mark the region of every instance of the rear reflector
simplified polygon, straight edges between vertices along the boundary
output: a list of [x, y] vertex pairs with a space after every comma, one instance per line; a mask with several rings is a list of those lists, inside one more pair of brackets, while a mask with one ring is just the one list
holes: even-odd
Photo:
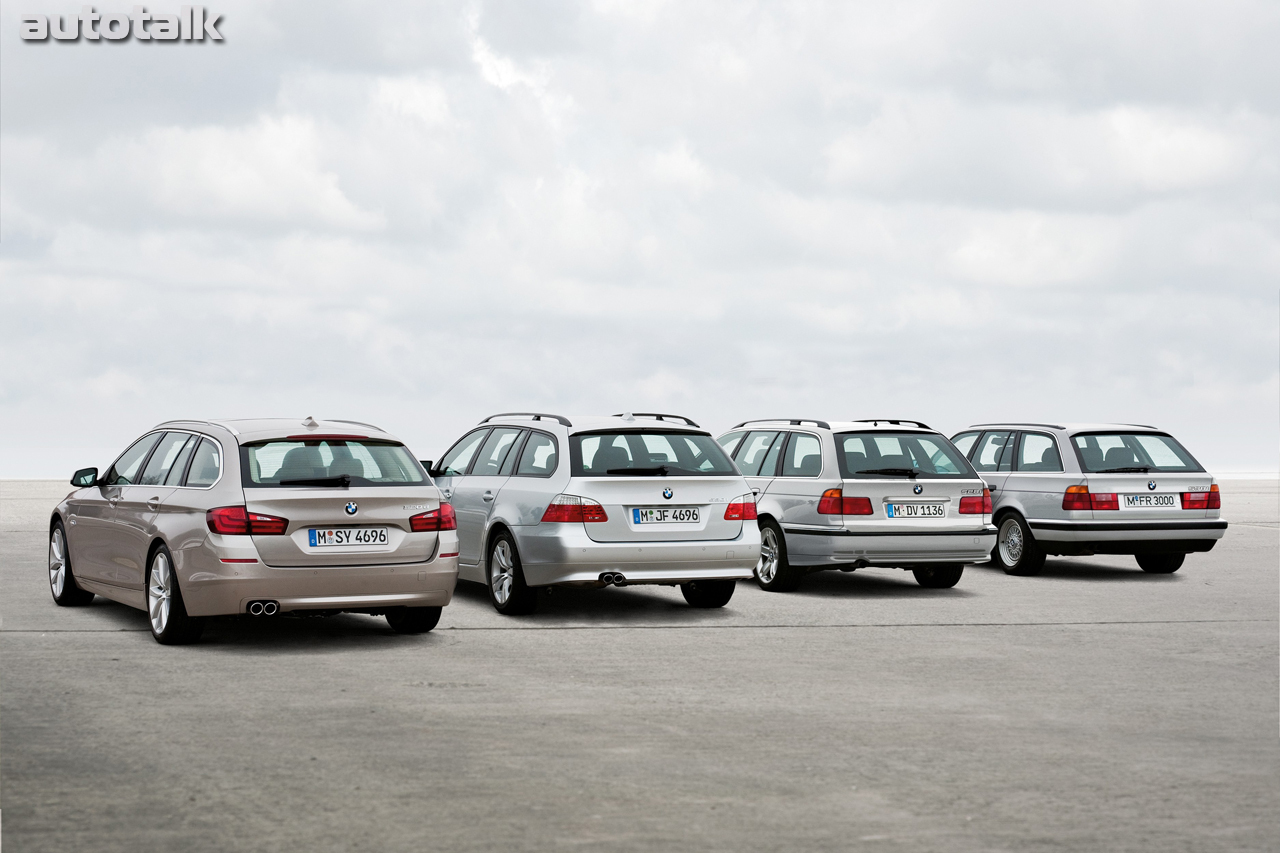
[[754, 495], [749, 494], [734, 499], [734, 501], [728, 504], [724, 516], [724, 520], [756, 520], [758, 516]]
[[223, 563], [244, 564], [253, 564], [258, 563], [258, 560], [254, 558], [223, 558], [219, 561]]
[[819, 514], [830, 515], [872, 515], [874, 511], [870, 498], [864, 497], [844, 497], [840, 488], [826, 490], [820, 499], [817, 510]]
[[547, 507], [542, 518], [542, 522], [579, 522], [592, 523], [609, 521], [607, 515], [600, 503], [590, 499], [572, 495], [562, 494], [555, 497]]
[[439, 509], [433, 510], [410, 517], [410, 528], [412, 532], [428, 532], [446, 530], [457, 530], [456, 514], [452, 506], [446, 502], [441, 502]]
[[206, 523], [211, 532], [227, 535], [284, 535], [288, 525], [287, 519], [255, 513], [249, 513], [245, 506], [230, 506], [211, 509], [206, 512]]
[[1181, 502], [1183, 510], [1205, 510], [1221, 508], [1220, 493], [1217, 484], [1212, 484], [1209, 492], [1187, 492], [1181, 493]]
[[440, 558], [450, 558], [459, 556], [459, 552], [448, 552], [450, 553], [445, 553], [439, 554]]
[[961, 497], [959, 505], [959, 514], [991, 514], [993, 510], [992, 502], [989, 490], [984, 488], [982, 497], [973, 496], [967, 497]]

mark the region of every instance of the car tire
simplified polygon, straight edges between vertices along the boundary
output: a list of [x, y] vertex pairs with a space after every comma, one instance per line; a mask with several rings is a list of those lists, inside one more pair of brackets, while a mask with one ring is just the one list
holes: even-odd
[[711, 609], [724, 607], [733, 596], [736, 586], [736, 580], [700, 580], [681, 584], [681, 591], [687, 603], [694, 608]]
[[409, 635], [420, 634], [429, 632], [437, 626], [442, 614], [442, 607], [436, 606], [426, 607], [400, 607], [389, 610], [385, 613], [385, 617], [391, 629], [396, 633]]
[[784, 534], [779, 525], [771, 519], [766, 518], [759, 522], [761, 538], [761, 554], [755, 569], [755, 578], [761, 589], [772, 592], [788, 592], [798, 589], [804, 574], [789, 564]]
[[962, 577], [964, 567], [961, 563], [956, 565], [945, 565], [929, 566], [913, 569], [913, 573], [918, 584], [923, 587], [933, 589], [945, 589], [954, 587]]
[[526, 584], [519, 555], [513, 537], [505, 531], [498, 534], [491, 543], [486, 568], [487, 587], [491, 602], [497, 611], [505, 615], [525, 615], [535, 612], [537, 605], [537, 595], [535, 590]]
[[1156, 574], [1170, 574], [1175, 572], [1182, 566], [1185, 559], [1185, 554], [1179, 553], [1152, 553], [1135, 555], [1137, 563], [1144, 572]]
[[204, 629], [204, 619], [188, 616], [171, 554], [166, 546], [161, 544], [154, 551], [148, 563], [144, 589], [149, 622], [152, 634], [156, 641], [165, 645], [178, 645], [192, 643], [199, 639]]
[[85, 606], [92, 602], [94, 594], [78, 587], [73, 570], [66, 536], [62, 521], [58, 520], [54, 524], [50, 533], [49, 560], [49, 577], [51, 592], [55, 603], [60, 606]]
[[1015, 512], [1004, 515], [999, 523], [996, 546], [992, 553], [992, 561], [1007, 574], [1017, 576], [1034, 576], [1040, 573], [1045, 563], [1046, 555], [1036, 542], [1025, 520]]

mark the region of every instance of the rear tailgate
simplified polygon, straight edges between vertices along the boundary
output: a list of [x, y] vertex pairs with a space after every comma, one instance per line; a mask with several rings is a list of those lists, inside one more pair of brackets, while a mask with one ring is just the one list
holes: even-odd
[[1117, 510], [1093, 510], [1093, 519], [1104, 521], [1173, 521], [1184, 519], [1218, 518], [1221, 510], [1193, 509], [1183, 509], [1182, 493], [1207, 493], [1213, 483], [1212, 475], [1204, 472], [1186, 473], [1165, 473], [1153, 472], [1149, 474], [1135, 473], [1118, 473], [1114, 474], [1092, 473], [1086, 475], [1089, 492], [1094, 495], [1115, 494]]
[[[435, 486], [388, 486], [342, 489], [304, 487], [244, 488], [248, 512], [288, 519], [285, 535], [255, 535], [253, 539], [259, 554], [267, 565], [280, 567], [343, 566], [420, 562], [428, 560], [435, 552], [438, 534], [434, 532], [411, 532], [409, 517], [440, 508], [440, 498]], [[353, 505], [355, 513], [348, 512], [348, 505]]]
[[960, 500], [966, 497], [981, 499], [986, 484], [980, 479], [937, 479], [893, 477], [882, 479], [857, 478], [843, 480], [842, 493], [845, 498], [864, 497], [870, 500], [872, 515], [844, 515], [843, 519], [846, 530], [865, 533], [965, 533], [983, 530], [992, 517], [981, 513], [960, 514]]
[[571, 479], [564, 492], [598, 501], [606, 511], [608, 521], [583, 524], [592, 541], [603, 542], [731, 540], [740, 536], [743, 522], [739, 519], [727, 520], [725, 516], [728, 504], [751, 492], [740, 475], [729, 476], [657, 477], [582, 477]]

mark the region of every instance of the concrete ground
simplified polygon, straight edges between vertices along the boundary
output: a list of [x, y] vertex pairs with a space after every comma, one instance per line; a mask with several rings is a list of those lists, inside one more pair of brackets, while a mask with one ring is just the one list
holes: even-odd
[[776, 595], [744, 583], [723, 612], [691, 611], [674, 589], [555, 592], [537, 616], [513, 619], [494, 614], [478, 588], [464, 586], [432, 635], [401, 638], [372, 616], [215, 622], [196, 647], [161, 647], [148, 636], [144, 613], [102, 600], [85, 609], [57, 609], [47, 591], [45, 530], [48, 512], [68, 486], [41, 482], [0, 482], [0, 776], [4, 842], [16, 851], [435, 850], [835, 850], [1272, 851], [1280, 848], [1280, 790], [1277, 483], [1229, 481], [1222, 484], [1229, 534], [1210, 555], [1193, 555], [1175, 576], [1146, 576], [1130, 558], [1054, 559], [1038, 578], [1012, 578], [988, 566], [970, 567], [955, 590], [925, 591], [907, 573], [885, 570], [812, 576], [799, 594]]

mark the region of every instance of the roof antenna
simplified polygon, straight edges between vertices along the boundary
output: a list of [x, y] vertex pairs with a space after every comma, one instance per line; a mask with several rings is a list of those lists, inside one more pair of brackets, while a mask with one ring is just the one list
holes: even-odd
[[303, 426], [309, 430], [317, 429], [320, 425], [312, 416], [308, 416], [302, 423]]
[[622, 419], [626, 421], [635, 421], [634, 415], [630, 412], [626, 412], [622, 415]]

